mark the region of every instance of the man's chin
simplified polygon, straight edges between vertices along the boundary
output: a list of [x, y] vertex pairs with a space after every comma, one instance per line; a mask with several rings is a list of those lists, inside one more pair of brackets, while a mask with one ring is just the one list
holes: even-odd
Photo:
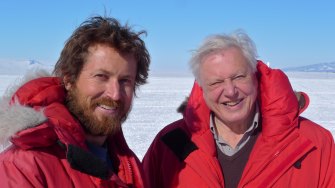
[[121, 131], [121, 127], [113, 127], [113, 129], [108, 129], [104, 130], [106, 129], [98, 130], [89, 130], [87, 132], [86, 130], [87, 134], [94, 136], [100, 137], [107, 136], [112, 136]]
[[105, 122], [106, 120], [110, 121], [114, 121], [118, 119], [124, 119], [121, 117], [124, 117], [119, 114], [121, 113], [115, 113], [111, 114], [105, 113], [106, 114], [99, 113], [95, 113], [97, 112], [93, 113], [95, 119], [100, 122]]

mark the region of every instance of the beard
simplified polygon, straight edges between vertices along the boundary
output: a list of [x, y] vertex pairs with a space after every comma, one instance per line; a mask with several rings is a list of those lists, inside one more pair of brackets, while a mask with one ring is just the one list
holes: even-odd
[[[76, 88], [74, 88], [69, 90], [66, 99], [66, 104], [69, 110], [79, 121], [85, 132], [91, 135], [96, 136], [100, 136], [113, 135], [116, 133], [121, 131], [121, 125], [126, 119], [129, 111], [125, 109], [123, 103], [119, 101], [115, 101], [111, 99], [106, 97], [104, 98], [100, 98], [89, 100], [81, 95]], [[119, 110], [115, 116], [108, 116], [102, 115], [100, 118], [93, 114], [96, 107], [103, 105], [115, 107]]]

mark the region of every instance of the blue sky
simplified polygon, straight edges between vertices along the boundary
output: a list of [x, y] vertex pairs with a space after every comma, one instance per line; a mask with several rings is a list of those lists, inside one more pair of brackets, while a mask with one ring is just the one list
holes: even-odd
[[149, 34], [143, 38], [146, 43], [152, 58], [151, 71], [156, 72], [189, 72], [187, 63], [193, 50], [198, 47], [206, 36], [219, 33], [229, 33], [237, 29], [244, 29], [255, 42], [258, 49], [259, 58], [266, 62], [270, 62], [272, 67], [281, 68], [298, 66], [335, 61], [335, 1], [311, 0], [283, 0], [279, 1], [259, 0], [173, 0], [167, 1], [149, 0], [145, 1], [133, 0], [60, 0], [55, 1], [37, 0], [2, 0], [0, 4], [0, 22], [1, 26], [0, 45], [0, 60], [21, 60], [34, 59], [43, 63], [52, 64], [56, 62], [65, 42], [77, 26], [90, 16], [99, 15], [107, 15], [115, 17], [123, 23], [128, 22], [136, 30], [146, 30]]

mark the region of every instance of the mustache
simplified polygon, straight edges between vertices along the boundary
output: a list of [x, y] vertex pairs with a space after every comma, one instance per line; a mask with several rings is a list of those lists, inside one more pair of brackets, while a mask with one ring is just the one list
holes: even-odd
[[104, 105], [117, 108], [122, 107], [122, 103], [120, 101], [116, 101], [106, 97], [102, 98], [100, 98], [93, 100], [92, 101], [92, 107], [96, 107], [102, 105]]

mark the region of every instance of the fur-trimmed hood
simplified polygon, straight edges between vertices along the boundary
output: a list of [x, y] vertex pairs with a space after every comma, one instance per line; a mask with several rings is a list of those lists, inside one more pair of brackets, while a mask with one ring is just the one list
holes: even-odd
[[27, 74], [22, 77], [18, 77], [12, 84], [10, 84], [1, 98], [0, 103], [0, 145], [6, 146], [9, 145], [9, 140], [11, 136], [20, 131], [40, 124], [47, 119], [43, 112], [43, 109], [37, 111], [30, 107], [23, 105], [16, 99], [14, 95], [19, 88], [26, 83], [37, 78], [42, 77], [48, 77], [52, 75], [48, 71], [41, 69], [38, 70], [34, 70]]
[[[59, 77], [54, 77], [44, 72], [37, 71], [34, 74], [26, 76], [20, 82], [20, 84], [16, 84], [8, 89], [2, 100], [0, 112], [0, 135], [1, 145], [6, 145], [9, 141], [18, 147], [24, 149], [28, 149], [40, 147], [47, 147], [57, 143], [61, 143], [66, 146], [71, 145], [87, 149], [86, 142], [85, 133], [80, 123], [69, 111], [65, 105], [66, 95], [66, 90]], [[119, 144], [121, 149], [128, 148], [122, 130], [114, 135], [110, 139]]]
[[35, 72], [26, 76], [21, 79], [20, 84], [16, 84], [9, 88], [5, 94], [1, 103], [0, 120], [0, 128], [1, 132], [0, 139], [2, 145], [6, 145], [9, 141], [20, 148], [27, 149], [37, 147], [50, 146], [59, 140], [65, 144], [71, 144], [83, 147], [85, 148], [84, 136], [84, 132], [79, 123], [71, 114], [64, 105], [64, 103], [66, 96], [66, 91], [61, 81], [58, 77], [52, 77], [44, 71], [35, 71]]

